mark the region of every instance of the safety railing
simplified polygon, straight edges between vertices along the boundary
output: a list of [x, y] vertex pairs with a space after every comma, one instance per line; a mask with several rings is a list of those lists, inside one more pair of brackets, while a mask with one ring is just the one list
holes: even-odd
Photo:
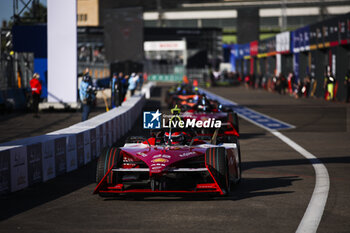
[[62, 174], [75, 170], [99, 156], [100, 151], [105, 147], [111, 146], [130, 130], [140, 113], [145, 102], [145, 95], [149, 97], [152, 88], [154, 84], [150, 82], [144, 86], [140, 95], [131, 97], [124, 102], [121, 106], [113, 109], [88, 120], [54, 132], [44, 135], [32, 137], [0, 144], [0, 194], [17, 191], [25, 188], [33, 184], [46, 181], [54, 178]]

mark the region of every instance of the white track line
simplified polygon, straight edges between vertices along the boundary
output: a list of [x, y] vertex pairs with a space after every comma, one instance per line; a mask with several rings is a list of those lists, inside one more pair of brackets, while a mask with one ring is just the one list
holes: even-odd
[[316, 182], [312, 196], [305, 213], [295, 233], [316, 233], [323, 214], [324, 210], [327, 200], [330, 186], [329, 175], [327, 169], [323, 163], [319, 160], [312, 154], [290, 139], [284, 135], [279, 132], [275, 131], [269, 131], [274, 135], [287, 144], [310, 161], [315, 171], [316, 178]]
[[[299, 153], [307, 159], [312, 165], [315, 171], [316, 181], [313, 193], [310, 201], [302, 219], [295, 233], [316, 233], [323, 214], [324, 210], [327, 200], [330, 186], [329, 175], [327, 169], [323, 163], [315, 156], [293, 141], [278, 131], [272, 130], [259, 124], [257, 124], [250, 120], [244, 117], [248, 121], [268, 131], [277, 137]], [[218, 97], [225, 100], [237, 105], [238, 104], [222, 97]], [[204, 91], [216, 95], [206, 90]]]

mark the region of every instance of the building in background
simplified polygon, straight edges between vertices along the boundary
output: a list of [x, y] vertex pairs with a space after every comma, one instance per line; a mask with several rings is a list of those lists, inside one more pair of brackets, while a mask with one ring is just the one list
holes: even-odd
[[223, 43], [237, 43], [237, 32], [238, 10], [249, 8], [259, 8], [259, 39], [264, 39], [286, 30], [291, 30], [329, 18], [338, 15], [350, 12], [350, 1], [346, 0], [322, 0], [318, 1], [284, 0], [273, 0], [269, 1], [257, 0], [231, 0], [220, 1], [206, 0], [198, 0], [194, 1], [182, 0], [175, 1], [171, 0], [131, 0], [125, 1], [103, 0], [78, 0], [78, 26], [103, 26], [103, 13], [105, 9], [135, 7], [142, 7], [143, 11], [144, 27], [207, 28], [217, 27], [223, 29]]
[[[350, 12], [350, 2], [346, 0], [328, 0], [314, 1], [288, 0], [273, 0], [269, 1], [257, 0], [227, 0], [223, 1], [203, 0], [192, 1], [184, 0], [142, 0], [117, 1], [111, 0], [78, 0], [78, 23], [79, 60], [87, 62], [100, 62], [105, 60], [105, 31], [104, 24], [106, 11], [113, 9], [130, 9], [141, 6], [143, 10], [144, 42], [153, 41], [186, 40], [186, 55], [187, 61], [181, 61], [182, 64], [186, 64], [187, 68], [204, 66], [216, 68], [221, 61], [228, 62], [233, 49], [229, 46], [225, 50], [222, 46], [237, 43], [247, 43], [254, 41], [267, 39], [265, 45], [273, 45], [271, 37], [286, 30], [290, 31], [339, 15]], [[175, 51], [168, 52], [166, 57], [163, 52], [145, 51], [144, 70], [166, 69], [165, 73], [169, 73], [177, 67], [177, 60], [184, 59]], [[254, 62], [250, 63], [245, 60], [237, 65], [237, 70], [245, 71], [259, 69], [273, 75], [277, 67], [275, 57], [266, 58], [268, 66], [261, 65], [255, 54]], [[292, 66], [292, 55], [288, 59], [282, 58], [283, 66]], [[254, 38], [249, 38], [252, 28], [254, 28]], [[244, 56], [249, 57], [249, 49], [245, 49]], [[163, 64], [164, 67], [155, 68], [153, 64]], [[98, 23], [94, 22], [88, 22], [91, 18], [98, 19]], [[246, 16], [254, 9], [254, 17]], [[174, 58], [171, 64], [169, 57]]]
[[[344, 98], [344, 89], [342, 85], [345, 73], [350, 67], [350, 48], [349, 35], [350, 21], [341, 17], [350, 11], [350, 0], [317, 0], [313, 1], [295, 0], [185, 0], [130, 0], [126, 1], [106, 0], [77, 0], [76, 14], [78, 27], [77, 46], [78, 73], [89, 67], [94, 78], [110, 77], [111, 67], [127, 67], [129, 71], [141, 69], [157, 79], [170, 79], [174, 73], [181, 77], [185, 72], [188, 77], [202, 77], [210, 69], [217, 69], [224, 61], [232, 71], [253, 75], [264, 73], [268, 78], [280, 72], [286, 76], [292, 70], [301, 81], [308, 75], [314, 77], [317, 82], [315, 96], [323, 96], [323, 74], [328, 65], [339, 82], [339, 89], [336, 95], [339, 100]], [[12, 25], [29, 27], [34, 26], [46, 27], [47, 17], [46, 0], [8, 0], [13, 2], [13, 17], [10, 23], [3, 23], [1, 28], [0, 73], [0, 90], [6, 91], [6, 99], [11, 99], [19, 94], [7, 90], [28, 87], [28, 83], [34, 71], [40, 73], [44, 86], [43, 96], [45, 92], [47, 69], [45, 57], [39, 50], [46, 51], [46, 29], [39, 33], [30, 32], [20, 36]], [[186, 50], [167, 50], [167, 52], [152, 49], [144, 52], [144, 42], [154, 42], [167, 46], [173, 44], [166, 41], [184, 42]], [[36, 47], [25, 44], [32, 41], [39, 41], [38, 50], [32, 50]], [[128, 9], [139, 9], [137, 14], [127, 13]], [[291, 45], [288, 49], [278, 47], [281, 43]], [[40, 39], [34, 39], [30, 34], [44, 36]], [[106, 14], [111, 11], [108, 24]], [[282, 37], [281, 32], [289, 32]], [[116, 11], [120, 15], [117, 20]], [[250, 13], [253, 9], [254, 18]], [[253, 38], [243, 37], [253, 35]], [[254, 33], [250, 32], [254, 27]], [[24, 45], [20, 49], [19, 44]]]
[[78, 27], [83, 26], [99, 26], [99, 0], [77, 0], [77, 23]]

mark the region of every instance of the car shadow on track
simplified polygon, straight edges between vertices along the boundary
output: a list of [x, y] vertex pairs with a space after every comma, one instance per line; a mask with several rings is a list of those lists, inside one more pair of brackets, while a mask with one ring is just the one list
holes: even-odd
[[248, 178], [242, 179], [242, 182], [234, 187], [229, 195], [222, 196], [218, 195], [210, 194], [165, 194], [153, 194], [144, 194], [122, 195], [113, 197], [103, 198], [104, 201], [115, 201], [119, 200], [128, 201], [151, 201], [149, 202], [170, 201], [218, 201], [229, 200], [236, 201], [249, 198], [261, 196], [277, 195], [293, 193], [293, 191], [273, 191], [273, 189], [277, 189], [285, 187], [291, 186], [293, 182], [301, 180], [298, 176], [289, 176], [287, 177], [256, 178]]
[[[293, 159], [291, 160], [256, 161], [246, 162], [242, 162], [243, 177], [241, 183], [235, 186], [229, 195], [225, 196], [202, 194], [189, 194], [185, 195], [181, 194], [153, 195], [146, 194], [124, 195], [106, 198], [101, 198], [101, 201], [116, 201], [120, 200], [127, 201], [145, 201], [154, 202], [163, 201], [167, 202], [176, 201], [221, 201], [226, 200], [237, 201], [245, 199], [263, 196], [282, 195], [293, 193], [295, 191], [277, 191], [275, 190], [292, 186], [294, 182], [303, 180], [301, 176], [294, 175], [274, 177], [254, 178], [244, 178], [244, 172], [251, 169], [268, 167], [281, 166], [310, 165], [310, 160], [306, 159]], [[350, 163], [350, 157], [334, 157], [330, 158], [322, 158], [311, 162], [315, 163], [319, 163], [321, 162], [325, 164], [330, 163]]]
[[254, 138], [262, 137], [266, 135], [266, 133], [240, 133], [239, 135], [239, 139], [242, 140], [244, 140]]
[[57, 177], [44, 183], [39, 183], [17, 192], [6, 195], [0, 196], [0, 221], [4, 220], [20, 213], [28, 210], [66, 195], [84, 187], [93, 183], [95, 183], [96, 173], [96, 160], [89, 163], [82, 167], [77, 170], [65, 174]]
[[242, 183], [235, 187], [234, 191], [230, 194], [230, 199], [236, 201], [244, 199], [262, 196], [280, 195], [285, 194], [294, 193], [294, 191], [275, 191], [275, 189], [279, 189], [291, 186], [293, 185], [293, 182], [303, 180], [297, 176], [288, 176], [286, 177], [280, 177], [258, 178], [246, 178], [242, 179]]

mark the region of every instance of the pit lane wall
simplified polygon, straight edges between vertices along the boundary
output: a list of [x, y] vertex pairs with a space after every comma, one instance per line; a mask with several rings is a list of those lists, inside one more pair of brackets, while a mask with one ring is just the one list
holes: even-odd
[[0, 144], [0, 194], [18, 191], [36, 183], [44, 182], [62, 174], [72, 171], [81, 167], [98, 157], [101, 150], [106, 146], [110, 146], [129, 131], [141, 112], [146, 98], [150, 96], [150, 92], [155, 83], [148, 83], [143, 88], [139, 96], [134, 96], [125, 101], [121, 106], [83, 122], [71, 126], [45, 135], [27, 138]]

